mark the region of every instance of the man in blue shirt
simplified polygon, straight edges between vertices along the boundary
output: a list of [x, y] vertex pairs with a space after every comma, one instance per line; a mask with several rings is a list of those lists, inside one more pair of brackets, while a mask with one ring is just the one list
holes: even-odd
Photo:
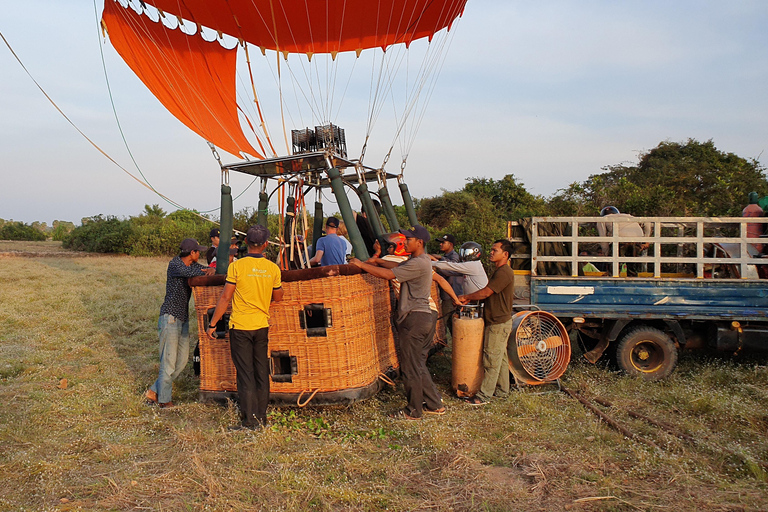
[[318, 264], [322, 266], [346, 264], [346, 242], [338, 236], [337, 231], [339, 224], [339, 220], [335, 217], [329, 217], [326, 222], [326, 235], [315, 242], [315, 254], [310, 261], [310, 265], [316, 265]]
[[164, 408], [173, 407], [172, 398], [172, 383], [185, 368], [189, 354], [189, 328], [188, 309], [192, 290], [186, 281], [190, 277], [213, 274], [215, 269], [203, 267], [198, 261], [201, 251], [205, 251], [206, 247], [200, 246], [195, 239], [188, 238], [182, 241], [179, 255], [170, 260], [167, 271], [166, 294], [161, 308], [158, 322], [160, 365], [158, 378], [144, 394], [147, 401]]

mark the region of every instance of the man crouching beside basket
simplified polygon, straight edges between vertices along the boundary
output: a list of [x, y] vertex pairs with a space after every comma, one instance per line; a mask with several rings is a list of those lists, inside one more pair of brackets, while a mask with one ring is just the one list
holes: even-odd
[[228, 304], [232, 302], [229, 330], [230, 351], [235, 368], [239, 403], [243, 419], [241, 425], [228, 427], [231, 430], [257, 430], [266, 425], [266, 412], [270, 393], [268, 347], [269, 308], [271, 301], [280, 301], [284, 294], [281, 281], [281, 272], [278, 266], [264, 257], [263, 253], [267, 246], [270, 234], [268, 229], [260, 224], [248, 229], [246, 237], [249, 253], [229, 265], [225, 285], [206, 332], [208, 338], [215, 339], [213, 335], [217, 323], [227, 310]]
[[434, 335], [437, 318], [437, 312], [430, 310], [429, 299], [431, 293], [432, 273], [431, 260], [425, 251], [425, 244], [431, 239], [426, 228], [417, 225], [411, 230], [399, 230], [406, 237], [405, 246], [406, 252], [411, 253], [411, 258], [403, 262], [399, 263], [382, 260], [378, 262], [379, 266], [369, 264], [354, 258], [349, 262], [376, 277], [388, 280], [397, 279], [401, 284], [401, 288], [396, 318], [401, 357], [400, 364], [408, 405], [390, 416], [397, 419], [421, 420], [423, 413], [443, 414], [445, 410], [441, 397], [431, 378], [426, 362]]

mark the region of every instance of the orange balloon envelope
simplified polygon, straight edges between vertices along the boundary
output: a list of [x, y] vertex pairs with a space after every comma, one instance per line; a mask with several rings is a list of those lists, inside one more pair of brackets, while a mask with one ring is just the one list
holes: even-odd
[[447, 27], [463, 12], [467, 0], [224, 0], [144, 0], [148, 3], [164, 11], [243, 40], [262, 48], [293, 53], [331, 53], [389, 46], [395, 44], [408, 44], [417, 39], [428, 37]]

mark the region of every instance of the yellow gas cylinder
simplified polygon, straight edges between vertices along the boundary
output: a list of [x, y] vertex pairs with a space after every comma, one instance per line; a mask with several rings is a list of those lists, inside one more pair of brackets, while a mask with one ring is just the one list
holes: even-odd
[[458, 397], [470, 397], [475, 395], [480, 388], [484, 373], [483, 363], [482, 365], [484, 325], [479, 305], [468, 305], [462, 307], [458, 314], [453, 317], [452, 344], [452, 388], [456, 393]]

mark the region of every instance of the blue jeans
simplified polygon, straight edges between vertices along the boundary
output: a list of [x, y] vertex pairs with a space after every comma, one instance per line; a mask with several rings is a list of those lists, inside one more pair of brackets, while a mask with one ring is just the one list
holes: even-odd
[[159, 317], [158, 323], [160, 364], [158, 379], [150, 386], [151, 390], [157, 393], [159, 403], [167, 403], [172, 401], [172, 382], [179, 376], [186, 366], [189, 355], [189, 321], [182, 322], [177, 318], [167, 313]]

